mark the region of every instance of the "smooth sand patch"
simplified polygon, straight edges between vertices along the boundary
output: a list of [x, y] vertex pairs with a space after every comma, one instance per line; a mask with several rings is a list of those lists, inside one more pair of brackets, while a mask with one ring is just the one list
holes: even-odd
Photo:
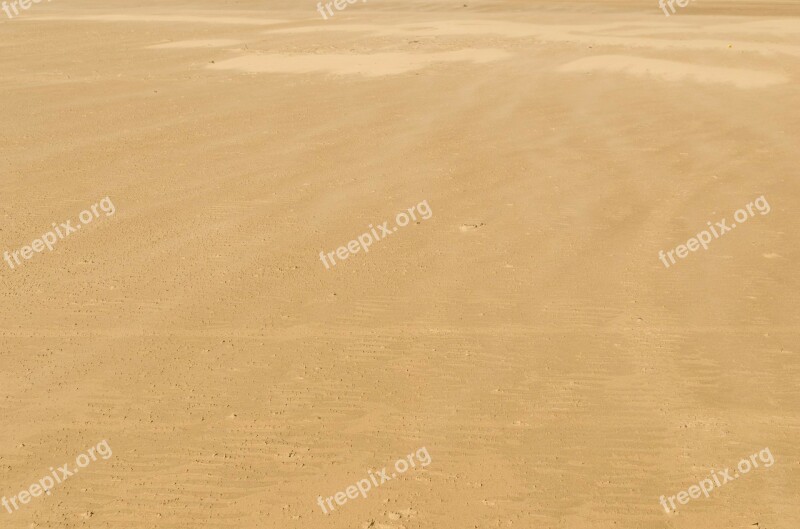
[[600, 72], [621, 73], [641, 77], [649, 77], [673, 82], [688, 81], [704, 84], [729, 84], [739, 88], [761, 88], [787, 82], [787, 78], [781, 74], [756, 70], [707, 66], [675, 61], [653, 59], [624, 55], [604, 55], [580, 59], [566, 64], [558, 69], [563, 72], [578, 73]]
[[253, 73], [330, 73], [340, 75], [361, 75], [370, 77], [401, 74], [420, 69], [435, 63], [458, 62], [486, 63], [509, 57], [510, 53], [502, 50], [494, 49], [467, 49], [455, 51], [423, 54], [403, 52], [396, 52], [358, 55], [352, 54], [283, 54], [247, 55], [222, 61], [206, 67], [217, 70], [237, 70]]

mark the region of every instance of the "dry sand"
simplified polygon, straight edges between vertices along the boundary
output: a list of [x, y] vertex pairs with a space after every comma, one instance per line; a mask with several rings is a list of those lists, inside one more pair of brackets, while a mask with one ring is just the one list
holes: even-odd
[[[324, 21], [313, 2], [112, 2], [52, 0], [0, 22], [1, 251], [18, 249], [107, 195], [117, 210], [12, 270], [1, 261], [0, 495], [10, 497], [105, 438], [114, 452], [11, 514], [0, 507], [2, 529], [498, 528], [795, 529], [800, 526], [798, 303], [800, 7], [795, 2], [695, 2], [666, 18], [654, 0], [643, 2], [358, 2]], [[423, 200], [434, 213], [327, 270], [318, 257]], [[763, 194], [772, 208], [666, 269], [658, 250], [669, 250]], [[766, 447], [776, 460], [668, 514], [657, 502]], [[324, 515], [317, 502], [424, 446], [433, 460]]]

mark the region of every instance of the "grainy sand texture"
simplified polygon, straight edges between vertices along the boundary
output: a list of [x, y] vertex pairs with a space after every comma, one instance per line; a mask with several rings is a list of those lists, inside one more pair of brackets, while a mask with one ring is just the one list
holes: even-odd
[[800, 109], [800, 2], [693, 0], [684, 6], [647, 1], [435, 0], [331, 2], [331, 11], [311, 0], [154, 1], [9, 0], [0, 15], [0, 529], [796, 529], [800, 526], [800, 280]]

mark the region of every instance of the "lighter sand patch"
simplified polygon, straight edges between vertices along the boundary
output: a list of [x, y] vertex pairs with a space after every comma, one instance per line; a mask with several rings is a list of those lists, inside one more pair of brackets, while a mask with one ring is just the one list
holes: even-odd
[[564, 65], [559, 68], [560, 72], [581, 73], [600, 72], [621, 73], [641, 77], [649, 77], [673, 82], [690, 81], [705, 84], [729, 84], [739, 88], [761, 88], [787, 82], [787, 78], [780, 74], [756, 70], [717, 67], [674, 61], [651, 59], [625, 55], [605, 55], [580, 59]]
[[240, 44], [244, 41], [229, 39], [207, 39], [205, 40], [192, 40], [178, 41], [148, 46], [147, 49], [180, 49], [203, 48], [209, 48], [230, 46]]
[[[800, 21], [791, 19], [777, 19], [752, 22], [728, 23], [720, 24], [703, 24], [702, 30], [704, 34], [716, 34], [716, 36], [738, 37], [745, 36], [756, 36], [766, 38], [774, 37], [775, 35], [788, 36], [800, 34]], [[655, 35], [672, 36], [689, 35], [696, 31], [697, 26], [695, 21], [688, 20], [665, 26], [661, 24], [648, 24], [638, 23], [631, 27], [614, 29], [608, 32], [618, 37], [633, 36], [650, 36]]]
[[282, 23], [286, 20], [240, 17], [208, 16], [186, 15], [139, 15], [107, 14], [102, 15], [60, 16], [40, 16], [29, 20], [48, 21], [79, 21], [112, 22], [185, 23], [194, 23], [228, 25], [269, 25]]
[[[375, 24], [339, 24], [319, 25], [269, 30], [270, 33], [349, 32], [369, 33], [376, 36], [438, 36], [487, 35], [501, 35], [511, 38], [529, 37], [538, 35], [544, 31], [551, 31], [552, 27], [521, 23], [483, 20], [453, 20], [449, 21], [433, 21], [423, 24], [399, 24], [395, 25]], [[590, 29], [595, 26], [586, 26]]]
[[352, 75], [356, 74], [371, 77], [400, 74], [420, 69], [439, 62], [461, 62], [486, 63], [509, 57], [511, 53], [496, 49], [466, 49], [457, 51], [422, 54], [398, 52], [359, 55], [349, 54], [315, 54], [303, 55], [283, 54], [247, 55], [222, 61], [206, 67], [218, 70], [238, 70], [253, 73], [330, 73], [340, 75]]

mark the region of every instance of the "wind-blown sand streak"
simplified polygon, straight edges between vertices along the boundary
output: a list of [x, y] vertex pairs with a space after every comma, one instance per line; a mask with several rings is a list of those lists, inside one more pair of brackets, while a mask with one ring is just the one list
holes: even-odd
[[465, 62], [481, 64], [507, 58], [512, 55], [504, 50], [481, 49], [468, 49], [448, 52], [428, 53], [403, 53], [399, 52], [367, 54], [312, 54], [308, 55], [282, 54], [248, 55], [220, 61], [206, 68], [217, 70], [237, 70], [252, 73], [306, 73], [321, 72], [342, 75], [350, 75], [357, 74], [369, 77], [401, 74], [421, 69], [436, 63]]
[[601, 72], [621, 73], [641, 77], [649, 77], [674, 82], [688, 81], [705, 84], [729, 84], [739, 88], [762, 88], [789, 82], [785, 75], [764, 71], [707, 66], [675, 61], [653, 59], [624, 55], [603, 55], [575, 60], [558, 68], [563, 72], [576, 72], [580, 73]]

